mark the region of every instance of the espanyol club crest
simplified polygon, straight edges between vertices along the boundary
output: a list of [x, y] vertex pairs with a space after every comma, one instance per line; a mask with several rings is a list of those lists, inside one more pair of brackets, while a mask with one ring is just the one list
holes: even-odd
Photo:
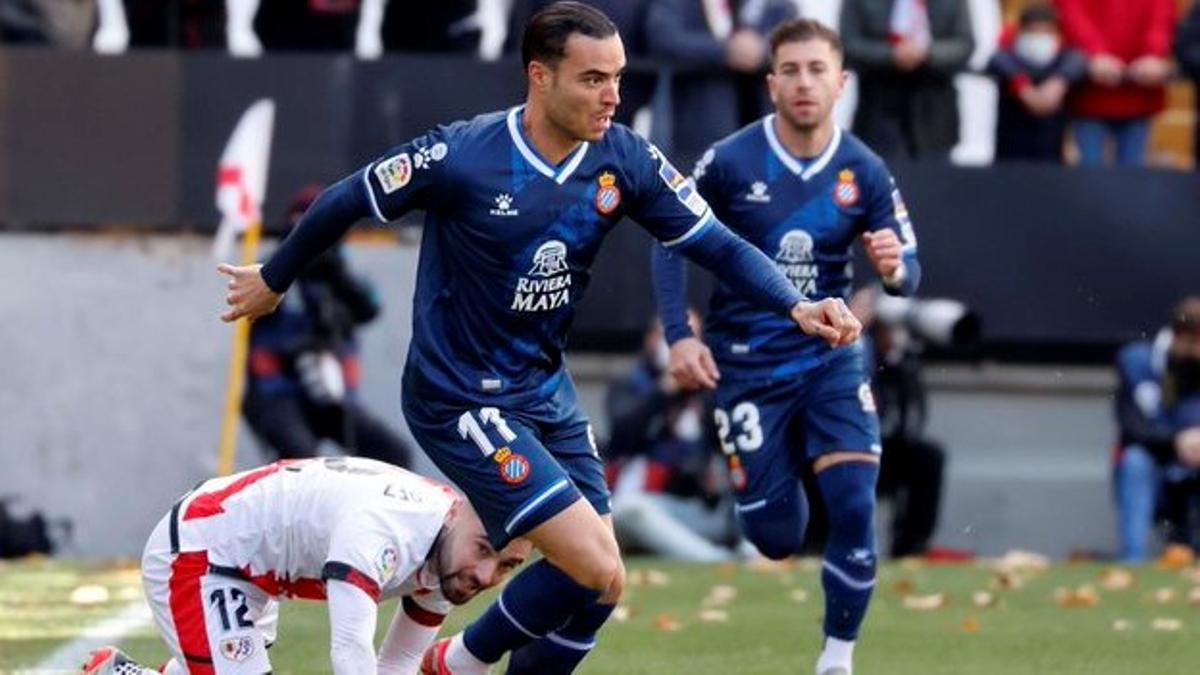
[[498, 464], [499, 475], [504, 482], [510, 485], [519, 485], [527, 479], [530, 473], [530, 465], [528, 460], [520, 454], [511, 451], [511, 449], [506, 446], [498, 449], [492, 459]]
[[616, 185], [616, 178], [611, 172], [605, 172], [598, 177], [598, 188], [595, 197], [595, 206], [598, 212], [603, 215], [608, 215], [615, 211], [620, 204], [621, 196], [619, 189]]
[[744, 490], [746, 486], [746, 476], [745, 471], [741, 465], [739, 457], [735, 454], [728, 457], [730, 482], [735, 491], [740, 492]]
[[843, 207], [848, 207], [854, 205], [858, 201], [860, 193], [859, 188], [856, 183], [854, 173], [848, 169], [844, 169], [838, 175], [838, 182], [834, 189], [834, 199], [838, 206]]

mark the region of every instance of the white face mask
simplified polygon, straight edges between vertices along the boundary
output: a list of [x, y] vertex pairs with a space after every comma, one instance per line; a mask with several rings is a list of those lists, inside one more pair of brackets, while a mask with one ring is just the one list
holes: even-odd
[[1046, 33], [1021, 33], [1014, 44], [1014, 50], [1018, 57], [1034, 68], [1043, 68], [1051, 64], [1059, 52], [1059, 40], [1057, 36]]

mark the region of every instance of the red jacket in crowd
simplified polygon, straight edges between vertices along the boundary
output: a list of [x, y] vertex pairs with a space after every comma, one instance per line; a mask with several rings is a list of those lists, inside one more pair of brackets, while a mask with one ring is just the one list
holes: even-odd
[[[1090, 57], [1101, 54], [1113, 56], [1128, 64], [1143, 55], [1170, 58], [1172, 35], [1176, 20], [1176, 0], [1055, 0], [1066, 45], [1078, 48]], [[1086, 80], [1077, 86], [1070, 105], [1072, 113], [1079, 117], [1110, 119], [1127, 119], [1151, 116], [1161, 111], [1165, 104], [1165, 87], [1142, 87], [1130, 82], [1114, 87], [1108, 87]]]

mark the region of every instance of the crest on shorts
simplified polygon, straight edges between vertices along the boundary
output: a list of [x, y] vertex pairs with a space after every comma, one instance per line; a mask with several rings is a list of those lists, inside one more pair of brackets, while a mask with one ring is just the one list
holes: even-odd
[[248, 636], [240, 636], [222, 640], [219, 646], [220, 652], [224, 658], [239, 663], [248, 659], [254, 654], [255, 648], [254, 640]]
[[498, 449], [494, 454], [493, 459], [498, 465], [499, 475], [504, 482], [510, 485], [518, 485], [524, 482], [529, 476], [531, 469], [529, 461], [523, 456], [514, 452], [506, 446]]
[[855, 179], [854, 172], [848, 169], [843, 169], [838, 175], [838, 181], [834, 189], [834, 199], [837, 204], [842, 207], [848, 207], [854, 205], [858, 200], [860, 195], [860, 191]]
[[729, 470], [730, 480], [734, 490], [740, 492], [746, 488], [746, 475], [739, 458], [736, 454], [728, 455]]

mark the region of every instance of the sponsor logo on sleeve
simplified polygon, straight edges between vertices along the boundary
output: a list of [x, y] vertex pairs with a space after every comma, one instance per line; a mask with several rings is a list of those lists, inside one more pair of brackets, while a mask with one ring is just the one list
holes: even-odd
[[385, 194], [390, 194], [404, 187], [410, 182], [412, 175], [412, 163], [410, 157], [407, 153], [401, 153], [377, 164], [374, 171], [376, 177]]
[[428, 169], [435, 163], [440, 161], [445, 158], [448, 153], [448, 146], [443, 142], [439, 142], [432, 145], [421, 148], [413, 154], [413, 163], [416, 169]]

